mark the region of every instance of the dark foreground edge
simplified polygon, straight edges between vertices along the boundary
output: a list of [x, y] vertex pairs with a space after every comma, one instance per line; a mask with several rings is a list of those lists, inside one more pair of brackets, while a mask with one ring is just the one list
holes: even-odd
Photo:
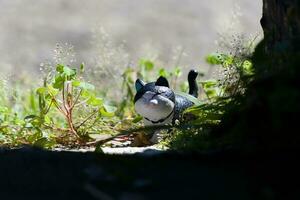
[[141, 154], [133, 155], [107, 155], [92, 153], [60, 152], [45, 151], [26, 147], [21, 149], [13, 150], [0, 149], [0, 193], [1, 199], [82, 199], [102, 199], [106, 200], [117, 199], [125, 200], [160, 199], [248, 199], [300, 199], [297, 183], [300, 166], [297, 161], [297, 152], [284, 152], [268, 154], [253, 154], [243, 155], [236, 153], [189, 154], [169, 153], [150, 156], [145, 156]]

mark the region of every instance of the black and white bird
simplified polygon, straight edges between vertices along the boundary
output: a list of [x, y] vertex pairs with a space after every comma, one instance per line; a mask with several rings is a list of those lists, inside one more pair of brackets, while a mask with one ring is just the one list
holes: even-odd
[[198, 88], [196, 80], [198, 72], [194, 70], [191, 70], [188, 75], [189, 89], [189, 94], [181, 94], [173, 91], [169, 86], [168, 80], [164, 77], [159, 77], [155, 82], [145, 83], [141, 80], [137, 79], [135, 83], [136, 90], [137, 92], [134, 99], [134, 103], [136, 112], [143, 117], [144, 122], [145, 126], [150, 126], [170, 124], [174, 124], [176, 120], [180, 120], [182, 114], [184, 110], [194, 105], [195, 101], [192, 100], [198, 98]]

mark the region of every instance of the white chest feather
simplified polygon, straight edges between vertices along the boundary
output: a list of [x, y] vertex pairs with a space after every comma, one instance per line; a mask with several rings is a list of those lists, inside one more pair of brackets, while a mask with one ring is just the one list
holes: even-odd
[[[137, 101], [135, 103], [135, 109], [137, 113], [144, 117], [145, 126], [146, 125], [161, 125], [171, 123], [173, 118], [174, 113], [172, 113], [174, 109], [174, 102], [173, 102], [169, 99], [161, 95], [148, 91]], [[161, 120], [163, 120], [162, 122], [154, 123], [150, 121], [156, 122]]]

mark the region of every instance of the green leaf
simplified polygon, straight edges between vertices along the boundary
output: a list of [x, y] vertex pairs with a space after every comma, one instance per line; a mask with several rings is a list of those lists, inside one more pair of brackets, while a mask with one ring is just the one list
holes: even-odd
[[51, 124], [52, 120], [51, 122], [51, 119], [47, 114], [44, 118], [45, 123], [47, 124]]
[[135, 117], [132, 121], [133, 123], [137, 123], [143, 119], [143, 117], [139, 115]]
[[104, 104], [100, 109], [99, 111], [101, 115], [101, 116], [106, 117], [113, 117], [115, 112], [117, 109], [117, 108], [113, 106], [107, 105]]
[[9, 110], [7, 107], [1, 106], [0, 107], [0, 113], [7, 113]]
[[78, 87], [81, 83], [82, 82], [78, 80], [74, 80], [73, 82], [72, 80], [72, 85], [76, 87]]
[[112, 106], [110, 105], [104, 104], [104, 107], [106, 111], [112, 113], [116, 111], [118, 109], [114, 106]]
[[49, 96], [55, 97], [59, 92], [59, 90], [54, 88], [52, 85], [48, 85], [47, 88], [47, 92], [51, 95]]
[[206, 62], [209, 64], [216, 65], [222, 64], [224, 60], [223, 56], [221, 55], [223, 54], [215, 53], [211, 53], [213, 54], [209, 54], [206, 58]]
[[35, 133], [31, 135], [27, 138], [29, 142], [33, 143], [37, 141], [38, 139], [42, 137], [42, 133], [40, 129], [36, 129]]
[[217, 91], [213, 89], [210, 89], [205, 91], [207, 96], [210, 98], [213, 98], [217, 96]]
[[153, 70], [154, 66], [154, 63], [152, 61], [145, 59], [141, 59], [139, 62], [139, 64], [140, 68], [145, 69], [143, 70], [149, 71]]
[[144, 64], [146, 71], [150, 71], [154, 68], [154, 64], [150, 61], [148, 60], [144, 62]]
[[80, 68], [80, 72], [83, 73], [85, 68], [84, 63], [81, 63]]
[[171, 74], [164, 69], [165, 68], [160, 68], [158, 72], [159, 77], [160, 76], [164, 76], [162, 77], [168, 78], [170, 75]]
[[50, 140], [47, 138], [44, 137], [39, 139], [34, 143], [34, 147], [35, 146], [43, 148], [48, 148], [46, 149], [52, 148], [55, 144], [55, 142]]
[[103, 100], [104, 99], [100, 98], [94, 96], [91, 96], [89, 100], [87, 102], [88, 105], [95, 106], [101, 106], [103, 104]]
[[180, 77], [182, 73], [181, 69], [179, 68], [181, 67], [176, 67], [174, 70], [174, 74], [176, 77]]
[[223, 60], [223, 65], [226, 67], [228, 67], [233, 64], [234, 60], [232, 56], [223, 55], [224, 61]]
[[95, 89], [94, 85], [90, 84], [91, 83], [82, 82], [78, 80], [76, 80], [72, 82], [72, 85], [76, 87], [78, 87], [85, 90], [95, 90]]
[[210, 99], [218, 97], [218, 95], [220, 92], [221, 88], [218, 87], [218, 82], [215, 80], [210, 80], [202, 82], [201, 82], [203, 89], [208, 98]]
[[37, 94], [42, 95], [46, 93], [47, 92], [47, 88], [43, 87], [41, 87], [37, 89], [36, 92]]
[[71, 80], [75, 78], [76, 74], [76, 69], [72, 69], [66, 66], [59, 64], [58, 64], [56, 68], [56, 70], [60, 75], [62, 80]]
[[81, 93], [81, 97], [86, 98], [87, 100], [87, 104], [93, 106], [102, 106], [103, 102], [103, 99], [98, 97], [96, 97], [95, 93], [89, 90], [85, 90]]
[[36, 96], [34, 90], [31, 90], [28, 98], [29, 102], [30, 109], [35, 112], [37, 109], [36, 100]]
[[218, 83], [217, 82], [216, 80], [209, 80], [201, 82], [203, 88], [206, 89], [212, 88], [216, 87]]
[[64, 81], [65, 83], [65, 78], [63, 76], [59, 75], [57, 76], [56, 76], [53, 84], [52, 84], [54, 88], [58, 89], [62, 89], [63, 87]]
[[81, 93], [81, 96], [84, 98], [88, 98], [95, 97], [95, 95], [93, 91], [85, 90]]
[[211, 53], [213, 54], [209, 54], [206, 58], [206, 62], [212, 65], [221, 65], [225, 67], [228, 67], [233, 64], [234, 60], [233, 56], [228, 55], [224, 54], [216, 53]]
[[56, 68], [56, 71], [60, 73], [63, 73], [64, 71], [64, 65], [58, 64]]
[[24, 125], [27, 123], [25, 121], [16, 117], [14, 120], [14, 123], [17, 125]]
[[65, 67], [64, 70], [65, 75], [71, 77], [75, 76], [76, 74], [76, 69], [71, 69], [67, 67]]
[[253, 65], [251, 61], [247, 60], [245, 60], [242, 65], [243, 73], [246, 75], [253, 75], [254, 73]]

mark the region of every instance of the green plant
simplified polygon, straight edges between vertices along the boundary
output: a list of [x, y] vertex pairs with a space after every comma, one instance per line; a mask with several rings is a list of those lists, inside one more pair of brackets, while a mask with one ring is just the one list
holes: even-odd
[[23, 144], [34, 144], [38, 144], [38, 140], [42, 138], [43, 136], [41, 129], [36, 128], [32, 128], [31, 124], [24, 118], [29, 111], [34, 109], [35, 103], [35, 98], [33, 98], [34, 94], [32, 92], [26, 93], [16, 85], [15, 87], [9, 86], [6, 84], [0, 84], [0, 90], [4, 92], [1, 94], [0, 117], [0, 144], [7, 146], [17, 146]]
[[[84, 145], [93, 143], [100, 138], [99, 134], [104, 133], [115, 136], [127, 129], [135, 128], [139, 129], [142, 125], [140, 116], [135, 115], [133, 101], [135, 93], [134, 84], [136, 78], [140, 78], [147, 82], [154, 81], [159, 76], [167, 77], [173, 90], [177, 88], [186, 95], [188, 88], [188, 81], [178, 81], [182, 74], [182, 69], [179, 65], [183, 50], [179, 55], [176, 63], [172, 69], [163, 68], [159, 61], [145, 58], [139, 60], [135, 67], [130, 66], [113, 69], [112, 71], [108, 70], [111, 66], [110, 57], [106, 57], [104, 54], [112, 55], [109, 47], [115, 46], [110, 43], [108, 47], [106, 45], [99, 47], [103, 51], [96, 70], [84, 71], [84, 64], [77, 68], [71, 68], [74, 58], [73, 46], [57, 46], [55, 53], [55, 68], [52, 63], [42, 65], [48, 69], [44, 70], [42, 87], [25, 91], [20, 87], [23, 83], [16, 82], [13, 89], [9, 88], [9, 93], [5, 82], [0, 82], [0, 145], [17, 146], [23, 144], [29, 144], [47, 148], [59, 145]], [[185, 111], [184, 116], [185, 121], [178, 123], [172, 129], [175, 134], [167, 138], [164, 144], [174, 148], [194, 147], [200, 145], [202, 149], [208, 148], [212, 143], [208, 136], [211, 130], [219, 126], [224, 115], [231, 106], [237, 103], [236, 96], [243, 96], [247, 86], [251, 81], [254, 73], [249, 53], [236, 53], [238, 54], [215, 53], [208, 55], [206, 59], [209, 65], [217, 67], [219, 76], [206, 80], [198, 81], [200, 85], [200, 98], [195, 100], [195, 106]], [[108, 79], [112, 79], [117, 89], [115, 96], [110, 102], [106, 101], [108, 92], [113, 90], [104, 90], [99, 83]], [[85, 80], [90, 77], [95, 78], [96, 87]], [[122, 88], [118, 89], [120, 79], [119, 74], [122, 74]], [[124, 66], [122, 59], [115, 66]], [[123, 51], [114, 51], [121, 55]], [[95, 73], [101, 69], [101, 75]], [[121, 100], [117, 97], [123, 96]], [[102, 79], [102, 75], [106, 76]]]
[[[114, 117], [115, 107], [105, 104], [102, 98], [96, 96], [95, 87], [91, 84], [83, 81], [78, 74], [80, 75], [84, 70], [84, 66], [81, 64], [79, 71], [60, 64], [56, 65], [56, 71], [52, 80], [44, 80], [44, 85], [36, 90], [39, 101], [38, 103], [39, 107], [39, 115], [30, 115], [25, 118], [31, 121], [36, 127], [45, 127], [50, 129], [63, 131], [70, 134], [80, 141], [89, 133], [89, 128], [92, 128], [87, 124], [91, 119], [93, 125], [103, 117]], [[67, 128], [61, 127], [55, 127], [55, 123], [53, 123], [53, 117], [51, 120], [49, 113], [53, 107], [63, 116]], [[79, 109], [86, 115], [83, 117], [77, 117], [81, 115], [75, 116], [75, 109]]]
[[[219, 147], [229, 141], [219, 141], [211, 137], [210, 136], [210, 132], [218, 127], [222, 122], [224, 115], [239, 103], [238, 99], [245, 94], [246, 89], [251, 81], [253, 80], [254, 75], [254, 71], [252, 63], [250, 59], [252, 51], [249, 50], [252, 43], [248, 48], [239, 48], [244, 51], [238, 49], [234, 54], [216, 53], [209, 54], [206, 58], [207, 63], [212, 66], [218, 66], [218, 78], [199, 82], [202, 88], [200, 96], [203, 103], [194, 106], [186, 110], [184, 114], [189, 119], [182, 124], [183, 125], [178, 127], [174, 134], [168, 138], [166, 145], [174, 149], [184, 149], [195, 150], [196, 146], [200, 150], [205, 150]], [[189, 131], [185, 130], [186, 126], [190, 127]], [[194, 116], [191, 118], [188, 116]]]
[[214, 92], [216, 96], [231, 96], [239, 94], [243, 94], [248, 83], [252, 80], [252, 76], [254, 75], [254, 70], [251, 61], [247, 57], [243, 57], [233, 56], [225, 54], [214, 53], [207, 56], [206, 60], [209, 64], [213, 65], [217, 65], [221, 66], [220, 71], [220, 76], [218, 80], [214, 80], [203, 82], [202, 83], [204, 90], [208, 92], [210, 97]]

